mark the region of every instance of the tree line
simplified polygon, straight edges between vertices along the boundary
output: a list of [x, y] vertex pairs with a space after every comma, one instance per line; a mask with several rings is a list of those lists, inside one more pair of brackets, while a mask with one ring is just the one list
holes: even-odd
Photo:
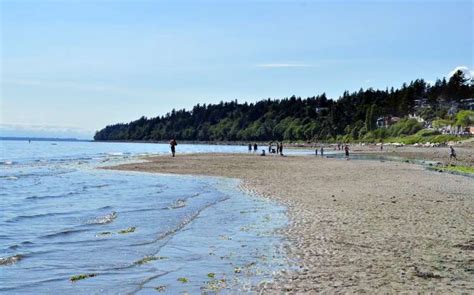
[[[252, 103], [240, 103], [236, 100], [217, 104], [198, 104], [190, 110], [173, 110], [165, 115], [152, 118], [143, 117], [129, 123], [121, 123], [107, 126], [95, 134], [94, 140], [115, 140], [126, 141], [130, 140], [157, 141], [171, 139], [205, 141], [261, 141], [274, 140], [297, 141], [330, 141], [343, 137], [355, 140], [377, 133], [376, 121], [378, 117], [387, 115], [403, 117], [414, 112], [417, 101], [423, 100], [429, 105], [421, 115], [427, 119], [442, 119], [447, 118], [450, 103], [459, 102], [464, 99], [474, 97], [474, 84], [466, 78], [460, 70], [448, 80], [439, 78], [432, 86], [422, 79], [415, 80], [396, 89], [375, 90], [371, 88], [350, 93], [346, 91], [336, 100], [330, 99], [324, 94], [303, 99], [295, 96], [282, 99], [267, 99]], [[409, 127], [414, 130], [419, 128]]]

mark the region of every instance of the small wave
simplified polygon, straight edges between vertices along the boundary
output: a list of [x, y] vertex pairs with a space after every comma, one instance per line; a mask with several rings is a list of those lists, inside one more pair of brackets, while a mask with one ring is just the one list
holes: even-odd
[[0, 165], [12, 165], [16, 162], [13, 161], [0, 161]]
[[108, 184], [101, 184], [99, 185], [87, 185], [83, 186], [82, 190], [83, 189], [84, 190], [91, 189], [100, 188], [107, 187], [110, 185]]
[[66, 194], [54, 195], [36, 196], [31, 196], [24, 199], [28, 200], [35, 200], [50, 199], [54, 199], [66, 197], [79, 194], [76, 192], [70, 192]]
[[15, 176], [8, 176], [4, 177], [6, 180], [18, 180], [19, 178]]
[[154, 239], [150, 241], [140, 242], [142, 243], [133, 244], [130, 246], [140, 246], [152, 244], [158, 241], [166, 238], [174, 234], [182, 229], [187, 225], [197, 218], [202, 211], [221, 202], [225, 201], [229, 199], [229, 197], [224, 197], [222, 198], [217, 200], [204, 206], [204, 207], [189, 215], [184, 218], [177, 226], [166, 231], [160, 234]]
[[49, 213], [39, 214], [27, 215], [23, 215], [17, 216], [6, 221], [7, 223], [11, 223], [19, 221], [26, 219], [32, 219], [48, 217], [54, 216], [67, 215], [73, 213], [71, 212], [58, 212], [56, 213]]
[[88, 224], [107, 224], [112, 222], [117, 218], [118, 214], [114, 211], [104, 216], [98, 217], [88, 222]]
[[3, 265], [9, 265], [14, 264], [23, 259], [23, 256], [18, 254], [16, 255], [11, 256], [7, 257], [4, 257], [0, 258], [0, 266]]
[[107, 155], [112, 156], [122, 156], [125, 154], [121, 152], [109, 152], [111, 153], [107, 153]]
[[85, 232], [89, 230], [81, 229], [76, 230], [72, 229], [68, 229], [63, 231], [54, 233], [41, 236], [41, 238], [51, 238], [63, 236], [69, 235], [77, 233]]
[[24, 241], [19, 244], [15, 244], [8, 247], [9, 250], [15, 250], [23, 246], [32, 245], [33, 243], [29, 241]]

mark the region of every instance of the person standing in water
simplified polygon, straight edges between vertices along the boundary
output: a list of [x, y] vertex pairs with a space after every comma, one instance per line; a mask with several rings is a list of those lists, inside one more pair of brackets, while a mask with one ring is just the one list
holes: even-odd
[[251, 152], [252, 150], [252, 146], [249, 142], [248, 147], [248, 152]]
[[253, 150], [255, 152], [257, 152], [258, 147], [257, 143], [254, 143]]
[[281, 140], [280, 144], [280, 148], [279, 151], [281, 156], [283, 156], [283, 143]]
[[277, 140], [276, 147], [276, 153], [279, 154], [280, 152], [280, 145], [278, 141]]
[[324, 152], [324, 150], [323, 145], [320, 149], [321, 158], [322, 156], [323, 158]]
[[344, 150], [345, 148], [345, 155], [348, 159], [349, 155], [349, 147], [346, 143]]
[[173, 138], [170, 142], [170, 146], [172, 154], [172, 157], [175, 157], [176, 147], [178, 145], [175, 139]]

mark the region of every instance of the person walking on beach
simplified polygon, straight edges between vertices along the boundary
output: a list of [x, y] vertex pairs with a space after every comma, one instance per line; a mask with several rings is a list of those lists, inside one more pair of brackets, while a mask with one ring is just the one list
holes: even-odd
[[453, 147], [454, 146], [450, 146], [450, 160], [454, 158], [456, 160], [457, 160], [456, 153]]
[[349, 155], [349, 147], [346, 143], [344, 150], [345, 150], [345, 155], [348, 159]]
[[280, 147], [279, 150], [280, 155], [283, 156], [283, 143], [281, 140], [279, 147]]
[[253, 150], [255, 153], [257, 151], [258, 147], [257, 143], [254, 143]]
[[173, 138], [170, 142], [170, 146], [172, 154], [172, 157], [175, 157], [175, 151], [177, 144], [176, 140]]

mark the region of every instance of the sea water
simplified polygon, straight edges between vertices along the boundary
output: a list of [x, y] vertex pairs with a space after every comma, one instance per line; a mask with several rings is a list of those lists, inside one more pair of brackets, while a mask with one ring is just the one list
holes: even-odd
[[[168, 153], [168, 145], [144, 144], [77, 142], [46, 142], [0, 141], [0, 293], [23, 294], [65, 293], [84, 294], [108, 293], [112, 294], [151, 293], [163, 292], [168, 294], [219, 292], [223, 293], [248, 292], [259, 282], [271, 280], [276, 272], [287, 267], [281, 238], [275, 232], [287, 223], [285, 208], [270, 201], [253, 197], [237, 190], [238, 180], [206, 177], [166, 175], [96, 169], [101, 166], [136, 161], [138, 155]], [[246, 146], [179, 145], [179, 152], [246, 152]]]

